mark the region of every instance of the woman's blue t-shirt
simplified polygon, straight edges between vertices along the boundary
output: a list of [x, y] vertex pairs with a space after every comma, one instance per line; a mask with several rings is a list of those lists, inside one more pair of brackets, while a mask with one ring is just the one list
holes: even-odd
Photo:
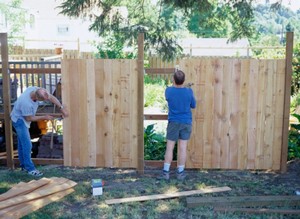
[[168, 121], [171, 122], [176, 122], [186, 124], [192, 124], [192, 115], [191, 108], [195, 108], [196, 106], [196, 101], [193, 92], [194, 91], [190, 88], [184, 87], [180, 88], [174, 87], [168, 87], [165, 91], [165, 97], [168, 103], [169, 112], [168, 115]]

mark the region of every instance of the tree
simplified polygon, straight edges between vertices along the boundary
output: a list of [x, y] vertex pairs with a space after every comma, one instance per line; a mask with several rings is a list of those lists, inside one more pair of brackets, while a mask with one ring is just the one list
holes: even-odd
[[[132, 45], [136, 40], [138, 32], [142, 31], [145, 32], [145, 51], [153, 50], [166, 59], [171, 59], [182, 52], [177, 41], [181, 32], [189, 30], [199, 36], [218, 36], [229, 37], [232, 42], [243, 37], [251, 37], [254, 32], [253, 21], [253, 4], [254, 0], [233, 0], [229, 1], [209, 0], [155, 0], [138, 0], [134, 1], [128, 0], [65, 0], [59, 7], [62, 14], [72, 17], [79, 17], [88, 18], [93, 22], [89, 29], [98, 32], [101, 37], [112, 35], [118, 35], [117, 39], [123, 39], [123, 44]], [[128, 11], [128, 15], [124, 15], [121, 10], [124, 6]], [[211, 33], [207, 34], [208, 29]]]
[[24, 32], [26, 21], [26, 15], [25, 17], [26, 12], [25, 9], [21, 8], [22, 2], [22, 0], [13, 0], [8, 3], [1, 2], [0, 5], [0, 14], [3, 18], [3, 22], [2, 27], [0, 26], [1, 29], [4, 29], [1, 31], [7, 31], [8, 33], [8, 41], [9, 45], [12, 45], [16, 43], [18, 38], [20, 38], [24, 37]]

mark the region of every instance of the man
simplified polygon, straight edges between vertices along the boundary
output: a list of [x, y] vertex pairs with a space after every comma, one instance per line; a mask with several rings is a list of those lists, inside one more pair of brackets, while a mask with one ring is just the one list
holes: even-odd
[[174, 73], [173, 80], [173, 86], [166, 89], [165, 93], [165, 97], [168, 103], [168, 110], [169, 108], [168, 116], [167, 137], [166, 135], [167, 141], [163, 171], [163, 173], [157, 179], [164, 179], [169, 180], [170, 167], [173, 157], [173, 152], [176, 141], [178, 141], [178, 145], [179, 151], [177, 162], [177, 172], [176, 172], [178, 180], [183, 180], [186, 176], [184, 171], [185, 167], [186, 157], [187, 143], [190, 137], [192, 129], [192, 114], [191, 109], [196, 108], [196, 101], [192, 89], [184, 86], [185, 76], [184, 72], [179, 70]]
[[35, 115], [39, 105], [39, 101], [49, 101], [56, 105], [60, 109], [63, 118], [68, 117], [68, 112], [58, 99], [49, 93], [46, 89], [38, 87], [33, 86], [26, 89], [20, 96], [15, 103], [12, 111], [11, 116], [12, 124], [16, 131], [18, 140], [18, 153], [20, 164], [21, 169], [25, 171], [29, 174], [33, 176], [42, 176], [43, 174], [35, 168], [31, 158], [31, 153], [32, 145], [29, 130], [31, 122], [41, 120], [51, 120], [55, 118], [50, 115], [37, 116]]

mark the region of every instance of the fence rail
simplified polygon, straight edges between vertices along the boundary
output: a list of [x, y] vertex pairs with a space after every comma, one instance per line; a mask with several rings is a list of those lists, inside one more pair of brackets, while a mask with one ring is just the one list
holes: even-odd
[[[8, 69], [10, 74], [11, 82], [11, 98], [13, 103], [19, 95], [24, 92], [25, 89], [30, 86], [36, 86], [46, 88], [49, 92], [53, 94], [56, 90], [57, 85], [60, 84], [61, 76], [61, 62], [23, 62], [14, 61], [16, 62], [9, 62]], [[2, 83], [1, 86], [1, 101], [2, 103]], [[0, 61], [0, 69], [2, 72], [2, 64]]]

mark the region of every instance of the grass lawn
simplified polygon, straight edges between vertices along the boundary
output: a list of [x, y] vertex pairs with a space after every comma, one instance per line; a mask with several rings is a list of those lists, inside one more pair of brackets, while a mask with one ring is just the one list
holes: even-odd
[[[272, 171], [244, 171], [222, 170], [187, 170], [188, 176], [185, 181], [179, 181], [173, 177], [169, 182], [165, 181], [158, 181], [155, 177], [160, 173], [159, 169], [146, 167], [144, 175], [138, 175], [135, 169], [84, 168], [74, 168], [50, 165], [46, 166], [39, 166], [38, 169], [44, 172], [44, 177], [62, 177], [67, 178], [76, 182], [75, 190], [76, 191], [57, 202], [54, 202], [24, 217], [25, 218], [52, 218], [128, 218], [132, 219], [137, 218], [162, 218], [166, 219], [171, 218], [189, 219], [200, 218], [228, 218], [232, 219], [237, 218], [297, 218], [297, 215], [283, 215], [271, 213], [250, 214], [235, 212], [228, 212], [222, 213], [214, 212], [213, 206], [205, 207], [188, 208], [186, 205], [186, 197], [141, 202], [137, 202], [109, 205], [105, 204], [105, 200], [118, 198], [149, 195], [173, 192], [186, 191], [211, 187], [219, 187], [228, 186], [232, 189], [231, 191], [198, 195], [194, 195], [201, 197], [253, 196], [272, 195], [295, 195], [295, 191], [300, 189], [300, 160], [295, 160], [288, 165], [288, 172], [284, 174], [280, 174]], [[34, 178], [24, 173], [17, 169], [13, 171], [2, 166], [0, 169], [0, 194], [4, 193], [14, 185], [20, 182], [28, 182]], [[96, 178], [101, 178], [105, 183], [103, 190], [103, 195], [99, 196], [93, 197], [91, 193], [91, 181]], [[268, 208], [277, 209], [296, 209], [300, 210], [300, 206], [287, 206], [283, 207], [273, 206], [267, 206]]]

